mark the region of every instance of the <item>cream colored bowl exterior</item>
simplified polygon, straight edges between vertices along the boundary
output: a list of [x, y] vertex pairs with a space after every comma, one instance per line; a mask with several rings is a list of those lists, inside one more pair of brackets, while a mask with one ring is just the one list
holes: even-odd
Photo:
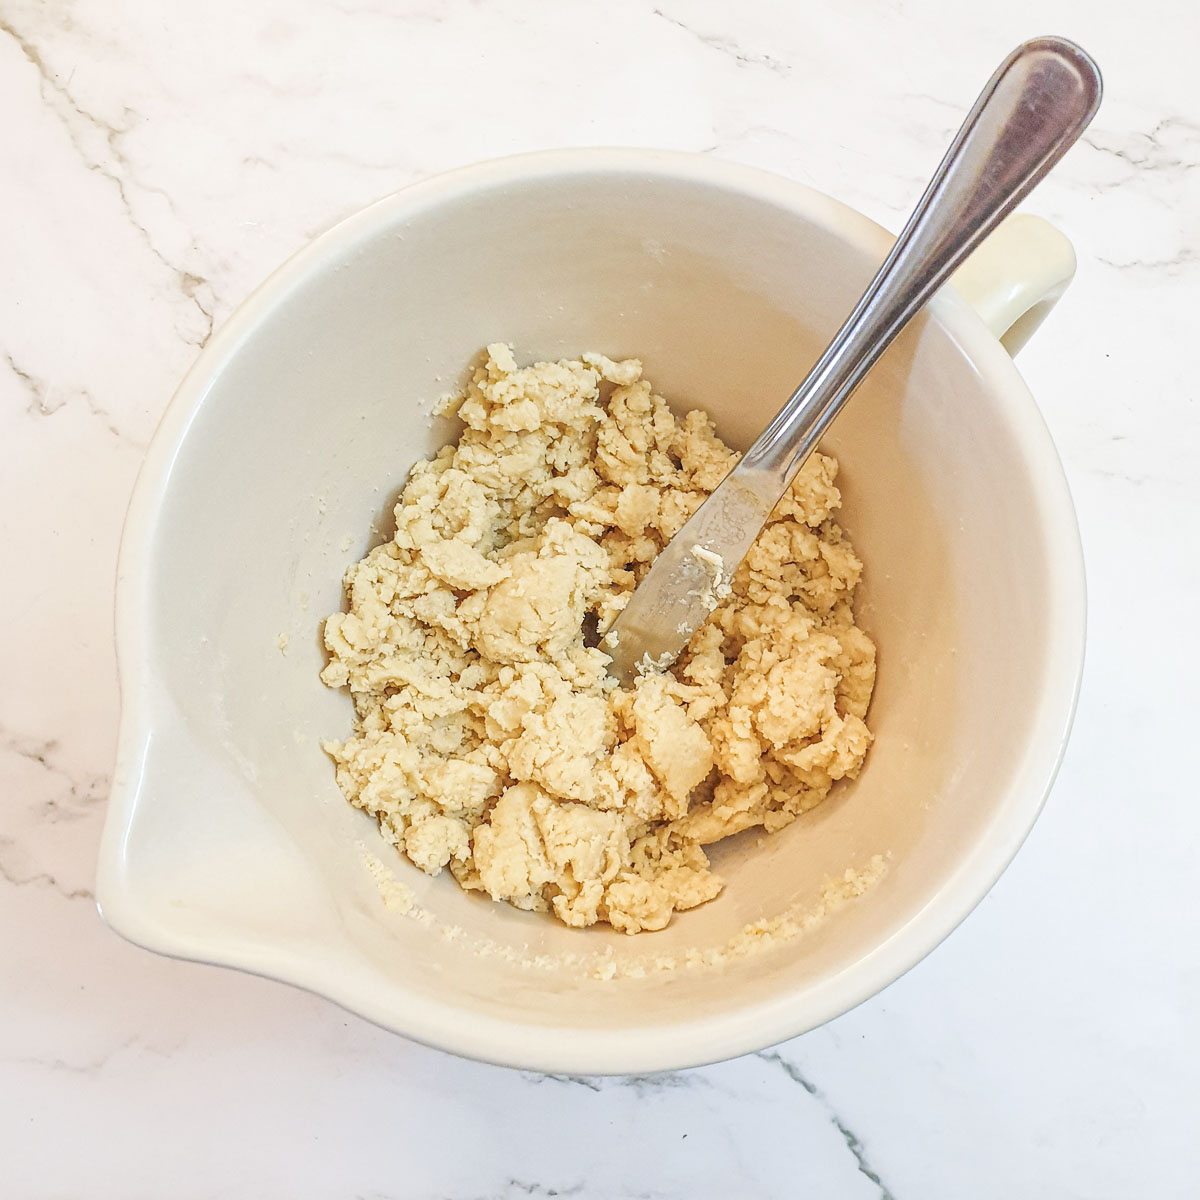
[[[410, 465], [453, 433], [427, 413], [486, 341], [510, 340], [522, 359], [597, 351], [643, 357], [648, 375], [673, 403], [709, 409], [725, 437], [743, 446], [789, 392], [883, 256], [890, 237], [858, 213], [789, 181], [704, 156], [600, 149], [550, 153], [483, 164], [425, 182], [379, 202], [329, 231], [287, 263], [226, 323], [188, 374], [158, 430], [132, 499], [118, 570], [117, 629], [123, 700], [119, 755], [99, 864], [98, 895], [105, 919], [126, 938], [163, 953], [241, 968], [313, 990], [390, 1029], [453, 1052], [514, 1066], [560, 1072], [640, 1072], [699, 1064], [763, 1047], [815, 1027], [873, 995], [933, 949], [989, 890], [1030, 830], [1054, 777], [1073, 716], [1084, 646], [1084, 581], [1078, 532], [1062, 469], [1034, 402], [1001, 345], [959, 297], [945, 291], [885, 357], [826, 442], [843, 462], [844, 521], [868, 567], [859, 617], [880, 644], [878, 685], [869, 720], [878, 737], [862, 777], [761, 847], [746, 835], [715, 852], [726, 893], [658, 934], [630, 939], [599, 929], [580, 932], [461, 893], [449, 877], [426, 878], [384, 847], [370, 820], [343, 802], [318, 740], [348, 730], [350, 701], [320, 685], [320, 618], [339, 607], [341, 570], [368, 547]], [[377, 851], [440, 921], [531, 955], [611, 949], [617, 960], [721, 943], [751, 920], [817, 896], [823, 878], [887, 854], [886, 878], [811, 934], [730, 966], [599, 981], [568, 969], [534, 970], [445, 941], [434, 929], [386, 910], [362, 863], [361, 845]]]

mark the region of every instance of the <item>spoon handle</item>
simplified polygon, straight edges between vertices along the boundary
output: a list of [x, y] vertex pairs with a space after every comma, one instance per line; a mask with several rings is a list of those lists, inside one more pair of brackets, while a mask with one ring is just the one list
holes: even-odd
[[1001, 63], [972, 108], [887, 258], [822, 356], [739, 464], [744, 471], [774, 477], [782, 490], [792, 479], [850, 395], [895, 336], [996, 225], [1030, 192], [1082, 133], [1098, 108], [1102, 87], [1099, 70], [1088, 54], [1069, 40], [1049, 37], [1024, 42]]

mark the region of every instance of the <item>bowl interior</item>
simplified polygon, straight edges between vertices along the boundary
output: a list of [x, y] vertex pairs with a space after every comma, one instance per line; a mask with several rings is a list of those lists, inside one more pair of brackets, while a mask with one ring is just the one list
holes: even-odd
[[[376, 206], [315, 244], [254, 298], [200, 363], [177, 402], [193, 413], [143, 481], [145, 520], [123, 556], [124, 777], [129, 809], [101, 897], [117, 928], [156, 948], [247, 967], [312, 987], [410, 1035], [482, 1057], [552, 1069], [633, 1070], [705, 1060], [800, 1031], [855, 1003], [924, 953], [992, 882], [1034, 818], [1064, 730], [1063, 666], [1051, 650], [1067, 601], [1054, 561], [1063, 512], [1047, 513], [1045, 433], [997, 347], [963, 345], [972, 319], [948, 298], [896, 342], [825, 443], [842, 461], [843, 520], [867, 566], [859, 619], [879, 643], [879, 679], [868, 722], [878, 737], [861, 777], [765, 844], [747, 834], [714, 850], [728, 888], [716, 902], [678, 918], [666, 932], [630, 939], [598, 929], [579, 932], [462, 893], [448, 876], [431, 880], [400, 859], [341, 797], [319, 741], [348, 731], [351, 702], [319, 684], [321, 618], [341, 606], [340, 573], [388, 529], [390, 507], [409, 467], [455, 432], [427, 414], [489, 340], [511, 341], [521, 361], [595, 351], [644, 359], [647, 375], [677, 408], [705, 407], [727, 440], [744, 447], [791, 390], [861, 289], [887, 244], [874, 226], [789, 184], [724, 180], [672, 166], [598, 169], [582, 161], [550, 171], [506, 172], [416, 189]], [[749, 921], [817, 903], [824, 879], [867, 864], [876, 853], [888, 856], [884, 879], [808, 933], [717, 969], [683, 967], [626, 978], [629, 964], [725, 943]], [[433, 920], [385, 908], [362, 848], [385, 862]], [[618, 977], [600, 981], [567, 957], [612, 952]]]

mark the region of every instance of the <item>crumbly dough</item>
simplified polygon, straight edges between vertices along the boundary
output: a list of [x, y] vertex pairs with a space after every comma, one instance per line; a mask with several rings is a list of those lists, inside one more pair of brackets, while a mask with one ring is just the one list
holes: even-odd
[[875, 646], [855, 624], [850, 603], [863, 567], [832, 515], [840, 503], [834, 459], [814, 453], [676, 665], [622, 690], [606, 673], [608, 657], [594, 640], [608, 629], [653, 559], [737, 460], [701, 411], [678, 419], [643, 378], [638, 360], [614, 362], [598, 354], [519, 368], [508, 346], [492, 345], [456, 407], [465, 428], [457, 442], [415, 466], [395, 510], [396, 534], [346, 572], [347, 610], [327, 618], [325, 684], [350, 688], [358, 718], [353, 737], [325, 744], [347, 799], [377, 817], [385, 838], [431, 875], [448, 866], [462, 886], [580, 927], [603, 921], [627, 933], [664, 928], [674, 912], [700, 905], [721, 892], [703, 847], [752, 826], [776, 831], [824, 800], [835, 780], [857, 775], [871, 740], [865, 719], [875, 675]]

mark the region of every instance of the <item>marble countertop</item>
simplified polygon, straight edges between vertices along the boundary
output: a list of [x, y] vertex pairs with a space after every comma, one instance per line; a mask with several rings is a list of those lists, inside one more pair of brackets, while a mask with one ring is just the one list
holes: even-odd
[[[0, 1194], [23, 1198], [302, 1198], [775, 1197], [949, 1198], [1195, 1196], [1200, 1185], [1200, 908], [1193, 899], [1200, 826], [1194, 770], [1197, 564], [1200, 440], [1193, 346], [1200, 303], [1200, 93], [1194, 66], [1200, 11], [1185, 0], [1016, 0], [977, 8], [954, 0], [850, 0], [838, 6], [623, 0], [607, 4], [449, 0], [0, 1], [0, 562]], [[1044, 817], [999, 886], [948, 943], [886, 992], [824, 1028], [769, 1051], [706, 1069], [644, 1078], [547, 1078], [478, 1065], [407, 1043], [306, 994], [248, 976], [159, 958], [126, 944], [99, 921], [91, 891], [119, 711], [111, 627], [114, 562], [125, 505], [146, 445], [175, 385], [213, 329], [286, 254], [363, 203], [444, 167], [527, 149], [574, 144], [650, 144], [718, 154], [796, 176], [896, 229], [980, 85], [1008, 48], [1048, 28], [1079, 39], [1105, 68], [1109, 95], [1093, 128], [1028, 205], [1067, 231], [1081, 256], [1076, 283], [1020, 360], [1062, 453], [1081, 519], [1091, 589], [1088, 663], [1073, 741]]]

